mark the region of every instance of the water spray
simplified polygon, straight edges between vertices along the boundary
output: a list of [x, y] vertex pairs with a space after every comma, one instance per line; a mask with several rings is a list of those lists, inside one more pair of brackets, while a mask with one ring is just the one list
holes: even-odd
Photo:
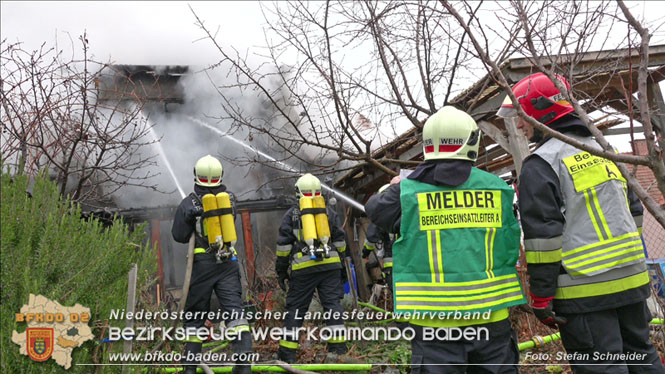
[[145, 120], [149, 128], [150, 134], [152, 137], [154, 142], [153, 144], [158, 148], [158, 152], [162, 160], [166, 166], [176, 187], [180, 194], [183, 199], [187, 196], [186, 195], [180, 185], [170, 164], [162, 147], [158, 137], [153, 128], [148, 118], [144, 116], [142, 111], [139, 111], [140, 116]]
[[[295, 173], [299, 173], [300, 171], [293, 167], [261, 151], [254, 148], [248, 144], [234, 137], [228, 133], [216, 128], [201, 120], [191, 116], [187, 116], [191, 121], [201, 126], [211, 130], [241, 146], [277, 164], [288, 171]], [[343, 193], [332, 188], [323, 183], [321, 184], [323, 188], [334, 194], [332, 195], [340, 198], [353, 207], [365, 213], [364, 206]]]

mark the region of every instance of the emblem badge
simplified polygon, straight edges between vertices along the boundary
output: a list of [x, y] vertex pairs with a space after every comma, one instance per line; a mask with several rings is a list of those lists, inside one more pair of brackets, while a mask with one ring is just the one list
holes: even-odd
[[35, 361], [42, 362], [50, 358], [53, 352], [54, 344], [54, 328], [27, 328], [26, 332], [27, 342], [27, 349], [29, 357]]

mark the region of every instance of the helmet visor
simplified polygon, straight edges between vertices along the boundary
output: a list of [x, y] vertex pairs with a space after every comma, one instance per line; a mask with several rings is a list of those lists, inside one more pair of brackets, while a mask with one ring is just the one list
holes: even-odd
[[497, 112], [497, 116], [501, 118], [508, 118], [517, 117], [518, 115], [516, 109], [515, 109], [509, 96], [506, 96], [504, 99], [502, 104], [500, 108]]

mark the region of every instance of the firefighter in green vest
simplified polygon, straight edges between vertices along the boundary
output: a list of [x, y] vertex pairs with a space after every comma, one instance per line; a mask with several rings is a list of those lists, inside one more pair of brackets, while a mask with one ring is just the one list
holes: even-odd
[[[641, 235], [643, 209], [639, 201], [627, 186], [625, 178], [613, 162], [581, 150], [554, 138], [543, 138], [543, 134], [522, 118], [517, 125], [530, 140], [539, 144], [534, 153], [525, 159], [519, 181], [519, 205], [534, 314], [546, 325], [560, 329], [562, 342], [569, 356], [574, 373], [665, 373], [659, 357], [649, 338], [649, 323], [651, 317], [646, 301], [651, 292]], [[544, 73], [537, 73], [524, 78], [513, 87], [513, 91], [525, 113], [545, 125], [589, 146], [600, 149], [587, 127], [575, 114], [572, 105], [564, 99], [562, 93]], [[497, 114], [505, 118], [518, 116], [509, 98]], [[557, 76], [562, 86], [571, 88], [565, 78]]]
[[[515, 267], [519, 255], [520, 229], [512, 208], [514, 192], [501, 178], [473, 167], [478, 152], [480, 132], [471, 115], [446, 105], [428, 119], [423, 128], [423, 151], [425, 160], [406, 179], [394, 178], [386, 191], [370, 198], [365, 208], [371, 221], [386, 231], [400, 235], [393, 246], [394, 311], [399, 316], [407, 316], [417, 335], [412, 341], [412, 371], [422, 373], [517, 373], [518, 353], [516, 337], [508, 319], [508, 307], [526, 303]], [[455, 331], [462, 332], [464, 336], [454, 335]]]

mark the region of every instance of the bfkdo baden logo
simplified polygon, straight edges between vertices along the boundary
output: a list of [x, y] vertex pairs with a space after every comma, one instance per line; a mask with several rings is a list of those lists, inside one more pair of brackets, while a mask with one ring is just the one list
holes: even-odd
[[27, 328], [26, 331], [28, 347], [27, 345], [28, 356], [35, 361], [44, 361], [51, 357], [53, 352], [54, 338], [54, 328]]
[[20, 313], [16, 313], [15, 320], [18, 326], [23, 323], [28, 325], [24, 332], [12, 331], [12, 341], [20, 346], [20, 353], [26, 355], [35, 361], [42, 362], [52, 359], [64, 368], [69, 369], [72, 363], [71, 354], [73, 350], [94, 337], [88, 323], [90, 319], [90, 309], [77, 304], [72, 307], [65, 307], [56, 301], [50, 300], [40, 295], [30, 294], [28, 303], [22, 306]]

